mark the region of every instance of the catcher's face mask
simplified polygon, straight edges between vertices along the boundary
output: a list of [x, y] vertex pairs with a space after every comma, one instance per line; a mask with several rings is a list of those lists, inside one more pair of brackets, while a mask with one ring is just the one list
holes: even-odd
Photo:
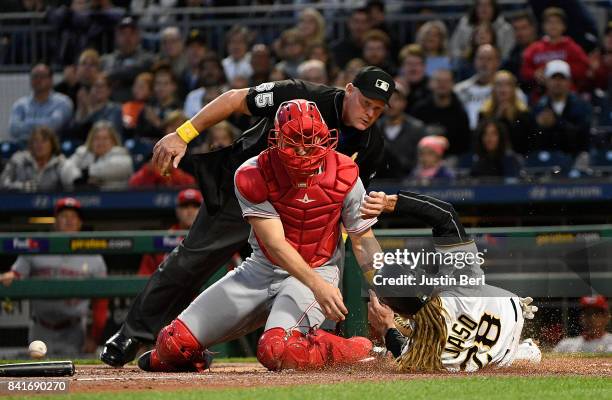
[[328, 129], [315, 103], [304, 100], [291, 100], [281, 104], [277, 112], [275, 120], [275, 127], [269, 134], [269, 144], [271, 148], [277, 149], [281, 161], [292, 179], [302, 180], [307, 177], [316, 173], [322, 165], [327, 154], [337, 147], [337, 131]]

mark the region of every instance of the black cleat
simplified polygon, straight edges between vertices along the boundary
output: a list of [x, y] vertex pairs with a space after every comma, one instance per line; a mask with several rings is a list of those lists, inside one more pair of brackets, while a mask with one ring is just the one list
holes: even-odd
[[141, 370], [150, 372], [154, 372], [151, 366], [151, 356], [152, 350], [151, 350], [142, 354], [138, 359], [138, 366]]
[[106, 341], [105, 345], [100, 355], [100, 360], [106, 364], [113, 367], [121, 367], [134, 359], [142, 346], [142, 343], [133, 337], [129, 337], [120, 332], [118, 332]]

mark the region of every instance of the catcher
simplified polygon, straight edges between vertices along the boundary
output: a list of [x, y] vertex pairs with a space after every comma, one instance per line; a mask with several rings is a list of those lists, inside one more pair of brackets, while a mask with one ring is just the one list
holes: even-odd
[[[538, 307], [530, 305], [532, 298], [523, 299], [503, 289], [485, 284], [479, 262], [475, 261], [459, 268], [455, 265], [438, 265], [439, 270], [434, 273], [425, 270], [422, 266], [410, 267], [386, 264], [374, 274], [372, 282], [376, 292], [370, 290], [370, 302], [368, 308], [369, 320], [373, 328], [385, 339], [386, 348], [393, 354], [401, 371], [475, 371], [487, 365], [508, 366], [515, 360], [522, 359], [539, 362], [541, 355], [539, 348], [530, 339], [520, 342], [524, 319], [532, 319]], [[452, 205], [431, 197], [401, 190], [397, 195], [387, 196], [388, 202], [384, 211], [416, 218], [432, 227], [436, 252], [463, 260], [478, 260], [476, 244], [466, 234]], [[459, 280], [460, 275], [466, 275], [471, 284], [434, 283], [433, 277]], [[408, 275], [417, 284], [397, 286], [375, 284], [399, 278], [406, 280]], [[365, 218], [378, 216], [377, 208], [369, 205], [366, 198], [362, 210]], [[467, 257], [471, 253], [475, 257]]]
[[303, 100], [292, 100], [280, 104], [270, 136], [270, 148], [241, 164], [234, 177], [235, 190], [243, 215], [251, 225], [250, 244], [254, 252], [243, 263], [201, 294], [173, 321], [160, 331], [154, 349], [141, 356], [138, 363], [140, 368], [147, 371], [202, 371], [210, 364], [207, 347], [239, 337], [265, 324], [265, 330], [258, 342], [257, 355], [259, 361], [270, 370], [316, 368], [331, 364], [353, 363], [368, 357], [372, 344], [368, 339], [360, 337], [345, 339], [316, 328], [326, 319], [341, 320], [347, 312], [338, 285], [343, 248], [340, 226], [341, 221], [352, 241], [354, 252], [362, 262], [368, 259], [361, 245], [364, 238], [375, 240], [370, 227], [378, 220], [361, 218], [360, 207], [365, 194], [357, 166], [352, 159], [335, 151], [338, 133], [328, 129], [314, 102]]

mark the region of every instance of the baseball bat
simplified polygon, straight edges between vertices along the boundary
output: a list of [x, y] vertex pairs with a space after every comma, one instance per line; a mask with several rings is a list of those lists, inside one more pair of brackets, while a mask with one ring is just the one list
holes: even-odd
[[48, 362], [35, 362], [12, 364], [6, 364], [0, 365], [0, 377], [41, 377], [64, 376], [72, 376], [75, 372], [75, 368], [72, 361], [52, 361]]

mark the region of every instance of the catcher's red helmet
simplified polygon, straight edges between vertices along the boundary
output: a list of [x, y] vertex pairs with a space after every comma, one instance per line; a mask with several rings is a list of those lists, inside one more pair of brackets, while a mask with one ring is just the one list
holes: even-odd
[[337, 147], [337, 131], [328, 129], [315, 103], [301, 99], [284, 102], [280, 105], [275, 118], [275, 126], [270, 133], [269, 138], [270, 147], [277, 149], [280, 158], [290, 176], [299, 179], [316, 173], [322, 164], [327, 154]]

